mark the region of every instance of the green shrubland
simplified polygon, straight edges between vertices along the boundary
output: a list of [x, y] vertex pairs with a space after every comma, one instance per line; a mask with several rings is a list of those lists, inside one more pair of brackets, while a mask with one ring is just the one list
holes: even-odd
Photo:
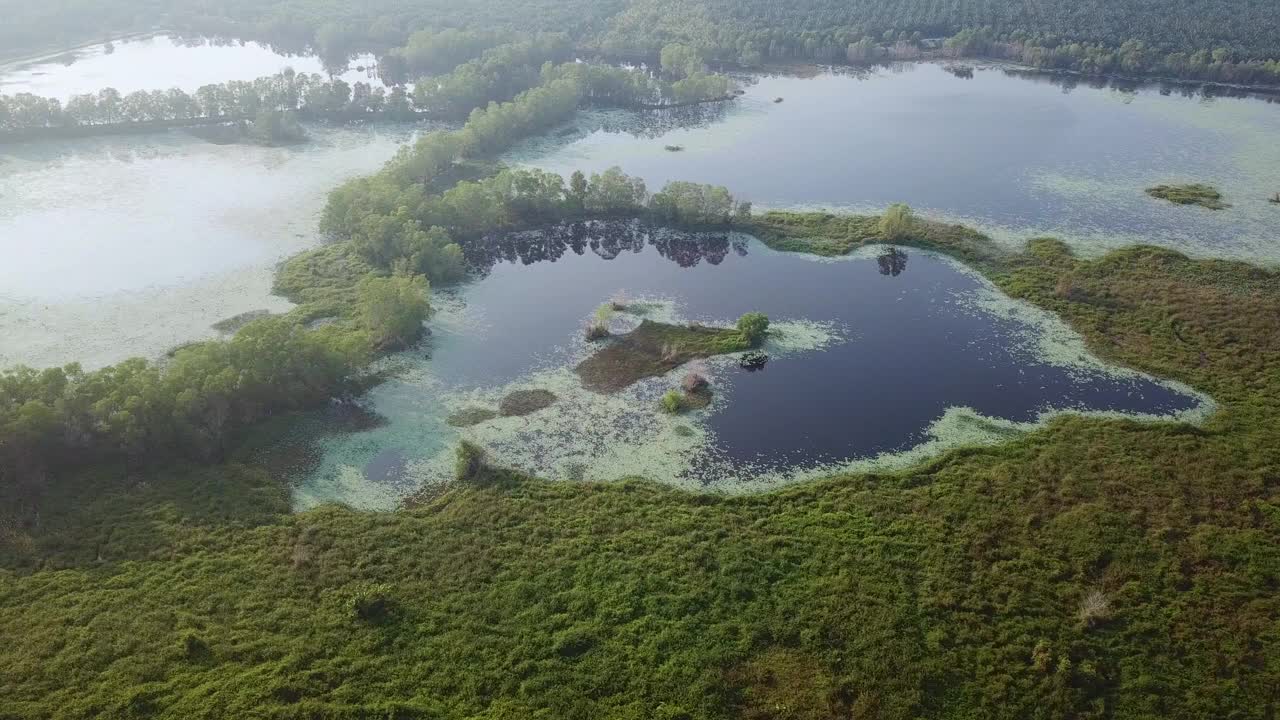
[[[107, 462], [82, 475], [52, 475], [38, 497], [7, 504], [0, 532], [0, 685], [5, 712], [12, 717], [316, 717], [321, 716], [634, 718], [899, 717], [1267, 717], [1278, 677], [1280, 583], [1280, 284], [1274, 271], [1142, 246], [1082, 260], [1057, 241], [1037, 240], [1020, 253], [1003, 253], [971, 230], [926, 224], [917, 243], [975, 257], [1003, 290], [1061, 314], [1107, 359], [1189, 383], [1217, 399], [1220, 409], [1203, 427], [1068, 417], [998, 447], [954, 451], [902, 472], [838, 477], [763, 495], [740, 497], [682, 492], [638, 479], [608, 484], [553, 483], [491, 468], [477, 447], [462, 454], [461, 481], [391, 513], [362, 513], [331, 506], [292, 516], [278, 479], [254, 465], [164, 466], [131, 471]], [[786, 216], [807, 242], [856, 248], [879, 219]]]

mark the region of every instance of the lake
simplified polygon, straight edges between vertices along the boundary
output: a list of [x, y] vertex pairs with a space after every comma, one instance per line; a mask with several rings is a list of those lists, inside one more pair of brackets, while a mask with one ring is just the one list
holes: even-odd
[[331, 188], [348, 178], [374, 172], [423, 126], [332, 127], [311, 125], [307, 144], [282, 148], [211, 144], [181, 131], [154, 134], [0, 146], [0, 320], [0, 367], [18, 363], [48, 367], [78, 360], [93, 368], [135, 356], [155, 357], [184, 342], [216, 335], [211, 324], [249, 310], [285, 310], [291, 305], [271, 293], [272, 275], [278, 261], [317, 244], [317, 217]]
[[[918, 251], [879, 248], [839, 262], [775, 252], [739, 234], [688, 234], [633, 224], [591, 223], [517, 235], [469, 256], [484, 277], [438, 296], [432, 335], [424, 347], [391, 358], [392, 379], [370, 392], [364, 406], [384, 419], [381, 425], [349, 433], [323, 415], [300, 427], [297, 442], [310, 448], [295, 499], [299, 508], [334, 499], [361, 507], [388, 508], [420, 487], [451, 478], [453, 451], [460, 439], [474, 439], [500, 463], [547, 477], [611, 480], [636, 474], [676, 485], [733, 492], [762, 489], [845, 469], [890, 468], [954, 444], [1000, 441], [1059, 411], [1117, 413], [1150, 418], [1195, 419], [1213, 405], [1185, 388], [1104, 364], [1085, 352], [1081, 339], [1050, 315], [1005, 298], [987, 282], [949, 259]], [[584, 341], [582, 329], [597, 306], [613, 297], [631, 309], [615, 318], [615, 333], [625, 332], [642, 318], [727, 325], [746, 311], [763, 311], [773, 319], [774, 334], [766, 347], [772, 358], [762, 371], [743, 371], [730, 356], [703, 363], [717, 398], [707, 410], [672, 417], [658, 410], [658, 397], [679, 384], [683, 371], [638, 383], [612, 396], [585, 390], [570, 368], [597, 347]], [[559, 396], [555, 405], [524, 417], [501, 417], [463, 429], [448, 425], [449, 415], [470, 408], [496, 409], [508, 392], [543, 388]]]
[[[109, 53], [105, 44], [92, 45], [69, 52], [32, 59], [0, 64], [0, 94], [28, 93], [65, 100], [76, 94], [95, 93], [107, 87], [114, 87], [123, 94], [139, 90], [165, 90], [176, 87], [193, 94], [200, 86], [238, 80], [249, 81], [278, 73], [289, 67], [300, 73], [328, 74], [323, 63], [314, 56], [282, 54], [261, 43], [211, 40], [202, 38], [183, 39], [165, 35], [116, 41]], [[359, 81], [381, 85], [372, 70], [376, 62], [372, 55], [362, 55], [352, 59], [339, 75], [350, 84]]]
[[[529, 140], [508, 154], [508, 161], [564, 173], [600, 171], [614, 165], [645, 179], [653, 191], [672, 179], [718, 184], [762, 207], [877, 212], [893, 202], [906, 202], [925, 215], [969, 223], [1015, 246], [1033, 236], [1056, 235], [1087, 254], [1136, 243], [1160, 244], [1195, 255], [1280, 264], [1280, 206], [1267, 202], [1280, 188], [1280, 106], [1261, 97], [1212, 97], [1160, 85], [1081, 83], [1062, 78], [1010, 74], [999, 66], [979, 66], [972, 78], [955, 77], [938, 64], [921, 63], [864, 71], [818, 72], [812, 76], [764, 75], [746, 77], [745, 95], [713, 119], [679, 128], [663, 113], [587, 112], [572, 122], [575, 131]], [[1216, 184], [1234, 207], [1221, 211], [1175, 205], [1148, 197], [1143, 190], [1158, 183], [1201, 182]], [[666, 145], [683, 146], [682, 152], [665, 151]]]

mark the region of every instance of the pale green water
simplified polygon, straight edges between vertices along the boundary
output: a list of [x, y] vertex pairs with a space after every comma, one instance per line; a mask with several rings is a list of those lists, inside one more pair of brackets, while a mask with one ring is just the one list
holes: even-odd
[[276, 262], [318, 243], [315, 224], [328, 192], [347, 178], [376, 171], [415, 130], [407, 126], [333, 128], [313, 126], [308, 144], [286, 148], [209, 144], [178, 131], [163, 134], [0, 146], [0, 308], [0, 366], [22, 363], [40, 367], [79, 361], [92, 368], [138, 355], [154, 357], [183, 342], [214, 335], [212, 323], [249, 310], [285, 310], [289, 304], [269, 292]]
[[[299, 73], [326, 73], [320, 59], [311, 56], [283, 55], [260, 43], [216, 42], [197, 39], [186, 41], [161, 35], [147, 38], [117, 41], [109, 54], [102, 44], [83, 48], [68, 54], [58, 54], [38, 59], [0, 64], [0, 94], [28, 93], [65, 100], [74, 94], [95, 93], [106, 87], [114, 87], [123, 94], [138, 90], [164, 90], [176, 87], [190, 93], [205, 85], [238, 80], [249, 81], [280, 72], [289, 66]], [[371, 55], [353, 58], [341, 76], [349, 83], [359, 81], [378, 83], [369, 69], [375, 62]], [[357, 66], [366, 66], [365, 72], [356, 71]]]

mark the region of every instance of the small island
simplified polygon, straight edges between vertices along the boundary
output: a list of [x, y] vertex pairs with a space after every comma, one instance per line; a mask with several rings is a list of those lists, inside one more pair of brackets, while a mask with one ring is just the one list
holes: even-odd
[[1182, 185], [1160, 185], [1150, 188], [1145, 191], [1149, 196], [1182, 205], [1196, 205], [1213, 210], [1222, 210], [1232, 206], [1222, 201], [1222, 194], [1213, 186], [1197, 183]]
[[731, 328], [716, 328], [697, 325], [675, 325], [645, 320], [634, 330], [593, 354], [575, 368], [586, 387], [597, 392], [608, 393], [619, 391], [644, 378], [660, 376], [691, 360], [750, 350], [761, 343], [768, 329], [769, 319], [761, 313], [747, 313]]

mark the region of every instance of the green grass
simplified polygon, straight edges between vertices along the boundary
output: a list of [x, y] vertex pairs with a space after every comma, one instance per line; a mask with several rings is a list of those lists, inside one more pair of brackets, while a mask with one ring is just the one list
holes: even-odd
[[717, 328], [696, 325], [682, 326], [656, 322], [645, 319], [636, 329], [596, 352], [578, 365], [576, 370], [586, 387], [601, 392], [614, 392], [627, 387], [644, 378], [660, 376], [692, 360], [749, 349], [752, 345], [737, 329]]
[[[291, 516], [278, 480], [252, 465], [98, 470], [84, 477], [51, 479], [38, 508], [0, 503], [0, 717], [331, 718], [929, 718], [1271, 718], [1280, 673], [1280, 275], [1241, 263], [1190, 259], [1166, 250], [1140, 246], [1086, 261], [1055, 240], [1034, 240], [1022, 253], [1003, 253], [975, 233], [930, 226], [918, 245], [969, 254], [1003, 291], [1058, 312], [1105, 358], [1191, 384], [1216, 398], [1222, 409], [1202, 427], [1066, 417], [999, 447], [959, 450], [895, 474], [837, 477], [764, 495], [737, 497], [683, 492], [640, 480], [603, 484], [550, 482], [477, 465], [466, 481], [421, 497], [400, 513], [363, 513], [331, 507]], [[857, 219], [790, 216], [808, 235], [770, 241], [858, 246]], [[1100, 592], [1108, 610], [1082, 612]]]
[[[754, 217], [743, 230], [754, 235], [771, 248], [782, 251], [803, 252], [829, 257], [845, 255], [863, 246], [890, 242], [881, 234], [880, 217], [873, 216], [771, 211]], [[1000, 248], [989, 238], [976, 231], [961, 225], [947, 224], [915, 219], [911, 223], [912, 232], [905, 237], [895, 238], [892, 244], [938, 251], [952, 256], [980, 270], [986, 270], [1007, 259], [1009, 253]]]
[[1183, 205], [1196, 205], [1213, 210], [1220, 210], [1232, 207], [1223, 201], [1221, 193], [1213, 186], [1201, 184], [1189, 184], [1185, 185], [1160, 185], [1147, 189], [1145, 192], [1152, 197]]
[[292, 256], [278, 267], [274, 282], [274, 291], [300, 306], [292, 312], [307, 320], [329, 317], [345, 317], [356, 304], [358, 283], [364, 278], [375, 273], [375, 269], [361, 258], [351, 242], [329, 244]]

